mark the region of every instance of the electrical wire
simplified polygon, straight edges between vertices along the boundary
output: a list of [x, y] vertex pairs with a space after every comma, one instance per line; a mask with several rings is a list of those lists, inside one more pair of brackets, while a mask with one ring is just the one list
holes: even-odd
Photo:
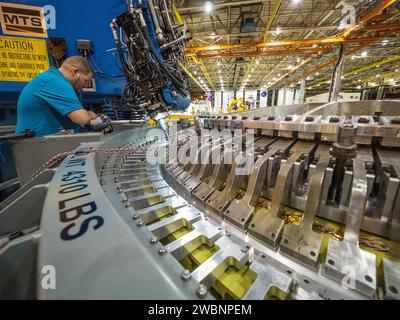
[[120, 78], [126, 76], [123, 73], [119, 75], [115, 75], [103, 72], [97, 64], [94, 59], [92, 55], [90, 54], [89, 53], [89, 58], [93, 65], [94, 66], [98, 69], [96, 70], [98, 71], [94, 70], [96, 75], [97, 73], [98, 75], [113, 78]]
[[[159, 25], [163, 33], [163, 37], [169, 45], [162, 50], [162, 57], [157, 50], [155, 40], [151, 38], [146, 15], [150, 13], [142, 2], [138, 4], [137, 10], [130, 10], [115, 19], [112, 26], [116, 48], [121, 64], [117, 64], [116, 60], [117, 56], [114, 52], [114, 61], [118, 68], [125, 76], [127, 83], [123, 91], [122, 99], [130, 108], [140, 112], [149, 113], [148, 106], [156, 106], [157, 112], [169, 110], [164, 99], [163, 90], [168, 89], [177, 93], [182, 96], [188, 96], [188, 80], [178, 63], [184, 60], [183, 41], [186, 34], [186, 26], [184, 25], [185, 32], [181, 33], [175, 30], [170, 14], [165, 10], [172, 1], [154, 0], [154, 6], [159, 9], [150, 17], [155, 25]], [[175, 52], [176, 47], [181, 50]]]

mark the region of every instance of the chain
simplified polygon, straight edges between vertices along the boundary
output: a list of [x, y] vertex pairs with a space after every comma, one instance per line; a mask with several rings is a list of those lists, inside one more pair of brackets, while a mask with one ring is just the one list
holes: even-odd
[[[36, 177], [42, 172], [47, 169], [51, 169], [56, 167], [65, 159], [69, 156], [77, 153], [75, 151], [71, 151], [69, 152], [65, 152], [58, 154], [54, 156], [46, 162], [34, 173], [32, 177]], [[135, 147], [137, 148], [119, 148], [97, 149], [91, 149], [85, 152], [92, 153], [103, 153], [107, 154], [122, 153], [133, 152], [139, 154], [146, 154], [147, 150], [147, 148], [139, 147]]]

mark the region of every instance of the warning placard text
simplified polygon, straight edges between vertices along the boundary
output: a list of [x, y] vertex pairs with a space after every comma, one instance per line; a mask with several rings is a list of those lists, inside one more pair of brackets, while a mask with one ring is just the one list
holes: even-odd
[[47, 48], [45, 40], [9, 37], [0, 36], [0, 81], [9, 81], [28, 82], [38, 74], [49, 69], [50, 65], [48, 55]]

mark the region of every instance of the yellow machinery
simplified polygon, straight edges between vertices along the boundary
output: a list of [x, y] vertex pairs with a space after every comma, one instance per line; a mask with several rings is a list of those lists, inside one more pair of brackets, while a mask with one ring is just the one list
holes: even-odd
[[228, 108], [228, 113], [234, 112], [234, 111], [238, 112], [242, 111], [246, 111], [249, 109], [249, 105], [245, 104], [243, 100], [243, 98], [239, 98], [232, 101]]

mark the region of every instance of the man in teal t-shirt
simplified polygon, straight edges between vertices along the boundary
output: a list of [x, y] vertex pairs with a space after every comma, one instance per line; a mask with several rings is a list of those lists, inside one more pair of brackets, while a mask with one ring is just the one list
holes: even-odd
[[[65, 60], [60, 69], [53, 67], [35, 77], [22, 91], [18, 100], [17, 113], [17, 124], [16, 133], [23, 133], [27, 128], [36, 133], [37, 137], [54, 134], [62, 130], [74, 129], [78, 133], [79, 128], [90, 124], [90, 122], [98, 117], [94, 112], [86, 111], [79, 100], [77, 95], [93, 77], [93, 72], [91, 66], [86, 60], [79, 56], [74, 56]], [[105, 133], [109, 132], [109, 129], [104, 129]]]

